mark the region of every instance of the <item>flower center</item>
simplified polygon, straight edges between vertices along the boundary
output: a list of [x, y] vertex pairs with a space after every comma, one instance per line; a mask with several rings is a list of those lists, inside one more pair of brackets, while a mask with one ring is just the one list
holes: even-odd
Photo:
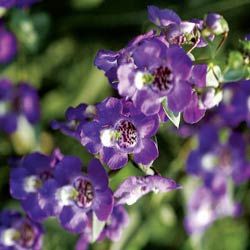
[[29, 248], [33, 246], [35, 238], [35, 233], [31, 225], [27, 223], [24, 223], [20, 229], [20, 231], [19, 229], [21, 235], [20, 238], [19, 243], [22, 247]]
[[18, 230], [11, 228], [4, 230], [1, 235], [1, 239], [2, 243], [6, 246], [14, 246], [16, 241], [20, 239], [20, 234]]
[[28, 193], [33, 193], [37, 192], [38, 189], [42, 186], [42, 182], [40, 178], [38, 176], [32, 175], [27, 177], [24, 180], [24, 190]]
[[132, 122], [125, 120], [121, 120], [116, 127], [117, 131], [119, 131], [119, 135], [120, 135], [117, 141], [118, 146], [123, 149], [126, 149], [134, 147], [137, 143], [138, 139], [138, 134], [136, 129]]
[[159, 91], [167, 91], [171, 89], [172, 87], [173, 75], [171, 71], [168, 67], [158, 67], [153, 74], [154, 76], [153, 86]]
[[92, 184], [88, 181], [82, 178], [77, 178], [79, 179], [76, 179], [73, 185], [77, 192], [75, 199], [75, 203], [76, 203], [78, 207], [83, 208], [89, 208], [92, 204], [94, 197], [94, 192]]

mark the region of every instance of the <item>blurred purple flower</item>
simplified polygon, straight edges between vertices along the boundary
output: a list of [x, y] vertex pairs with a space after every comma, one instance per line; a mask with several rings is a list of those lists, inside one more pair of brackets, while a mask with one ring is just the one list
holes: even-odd
[[224, 120], [225, 124], [234, 127], [238, 126], [240, 123], [246, 121], [250, 127], [250, 80], [242, 80], [238, 82], [236, 82], [228, 83], [224, 85], [223, 92], [223, 99], [221, 103], [218, 108], [218, 115]]
[[20, 83], [15, 86], [10, 80], [6, 79], [0, 79], [0, 129], [7, 133], [12, 133], [16, 131], [18, 125], [18, 121], [21, 116], [23, 116], [27, 119], [29, 123], [34, 124], [38, 122], [40, 118], [40, 107], [38, 94], [36, 90], [31, 86], [26, 83]]
[[28, 217], [23, 217], [19, 212], [8, 210], [6, 210], [0, 213], [0, 249], [3, 250], [31, 250], [29, 249], [36, 250], [42, 250], [42, 240], [43, 230], [40, 224], [31, 221]]
[[133, 204], [139, 199], [143, 196], [150, 192], [156, 192], [154, 193], [163, 192], [169, 192], [169, 191], [181, 188], [181, 186], [177, 184], [174, 180], [163, 177], [156, 175], [152, 175], [154, 176], [144, 176], [146, 177], [138, 176], [133, 176], [129, 177], [124, 181], [122, 182], [115, 192], [114, 195], [116, 202], [117, 205], [124, 204], [132, 205]]
[[112, 213], [108, 219], [104, 228], [99, 237], [99, 241], [105, 239], [103, 238], [107, 238], [113, 241], [118, 241], [121, 237], [123, 229], [128, 225], [129, 219], [128, 214], [124, 207], [120, 205], [116, 206], [115, 205]]
[[249, 168], [249, 164], [246, 157], [246, 144], [241, 134], [232, 131], [226, 143], [222, 143], [219, 141], [218, 130], [216, 127], [210, 125], [206, 125], [201, 127], [199, 135], [199, 148], [191, 152], [188, 158], [187, 163], [187, 169], [188, 173], [199, 176], [203, 178], [208, 180], [208, 183], [212, 183], [212, 179], [218, 175], [218, 174], [223, 175], [228, 177], [231, 176], [236, 184], [246, 181], [250, 177], [248, 176]]
[[151, 164], [158, 156], [158, 149], [156, 143], [151, 139], [156, 133], [159, 126], [159, 118], [157, 115], [151, 116], [146, 116], [133, 106], [132, 102], [114, 98], [111, 97], [104, 100], [103, 102], [96, 105], [97, 113], [96, 119], [90, 122], [82, 124], [80, 136], [82, 145], [86, 146], [88, 151], [93, 154], [99, 154], [101, 161], [106, 164], [112, 169], [117, 169], [123, 167], [128, 161], [128, 155], [132, 155], [136, 163], [147, 165]]
[[20, 200], [23, 208], [26, 212], [33, 220], [38, 221], [42, 220], [49, 216], [53, 215], [50, 210], [46, 210], [46, 205], [49, 201], [43, 197], [42, 193], [44, 192], [43, 189], [47, 186], [47, 182], [54, 178], [54, 169], [57, 164], [61, 161], [63, 157], [59, 150], [55, 150], [53, 154], [49, 156], [39, 153], [33, 153], [28, 155], [23, 158], [17, 163], [16, 162], [11, 170], [10, 177], [10, 192], [13, 198]]
[[15, 57], [17, 53], [18, 46], [16, 38], [14, 34], [6, 29], [2, 23], [0, 23], [0, 65], [10, 63]]
[[191, 196], [190, 200], [188, 201], [187, 208], [186, 216], [184, 222], [186, 230], [189, 234], [201, 234], [216, 220], [223, 217], [230, 216], [238, 216], [240, 212], [240, 206], [232, 201], [228, 192], [224, 192], [224, 194], [219, 196], [215, 196], [210, 189], [203, 187], [199, 187]]

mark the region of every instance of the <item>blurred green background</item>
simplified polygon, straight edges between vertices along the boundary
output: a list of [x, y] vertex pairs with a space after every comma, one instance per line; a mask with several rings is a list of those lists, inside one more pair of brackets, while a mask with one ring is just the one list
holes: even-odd
[[[1, 76], [10, 77], [14, 82], [27, 81], [38, 88], [42, 107], [42, 119], [35, 131], [36, 147], [29, 147], [23, 151], [23, 139], [0, 135], [0, 208], [18, 207], [18, 203], [10, 199], [8, 192], [8, 172], [7, 160], [10, 155], [22, 154], [26, 151], [38, 149], [49, 154], [54, 147], [60, 147], [63, 153], [77, 155], [87, 164], [91, 157], [81, 145], [72, 139], [50, 129], [50, 121], [54, 119], [62, 120], [67, 106], [74, 106], [82, 102], [93, 103], [98, 102], [109, 95], [115, 95], [103, 73], [95, 68], [93, 64], [94, 57], [97, 51], [102, 48], [113, 50], [118, 50], [127, 44], [129, 40], [142, 32], [146, 32], [152, 26], [147, 19], [147, 5], [154, 5], [175, 10], [184, 19], [201, 18], [208, 12], [217, 12], [223, 15], [229, 23], [230, 31], [228, 39], [216, 59], [221, 66], [225, 65], [229, 49], [236, 49], [240, 38], [250, 31], [249, 21], [250, 9], [250, 0], [168, 0], [163, 1], [133, 0], [66, 0], [58, 1], [44, 0], [27, 11], [15, 10], [10, 11], [5, 17], [7, 25], [17, 36], [20, 43], [19, 54], [14, 62], [0, 69]], [[236, 190], [238, 199], [243, 205], [245, 211], [242, 217], [237, 220], [227, 218], [217, 221], [206, 233], [201, 245], [195, 247], [183, 228], [183, 219], [185, 212], [185, 200], [183, 191], [177, 191], [164, 195], [148, 195], [129, 208], [130, 224], [124, 233], [121, 241], [114, 243], [106, 242], [93, 244], [89, 249], [103, 250], [107, 249], [114, 250], [160, 250], [164, 249], [173, 250], [189, 250], [193, 249], [216, 250], [237, 250], [250, 249], [250, 189], [248, 183]], [[185, 140], [178, 137], [168, 125], [163, 125], [159, 133], [158, 139], [160, 156], [154, 165], [161, 173], [176, 180], [185, 187], [185, 183], [193, 181], [185, 174], [185, 159], [191, 148], [195, 145], [195, 141]], [[50, 220], [45, 223], [47, 231], [44, 250], [70, 250], [74, 248], [77, 237], [62, 230], [54, 220]], [[110, 181], [113, 188], [127, 176], [141, 173], [129, 165]], [[198, 55], [203, 58], [206, 53]]]

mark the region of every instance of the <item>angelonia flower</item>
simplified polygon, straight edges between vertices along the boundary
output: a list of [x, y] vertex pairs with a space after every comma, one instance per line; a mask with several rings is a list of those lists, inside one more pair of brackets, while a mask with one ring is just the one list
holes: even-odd
[[46, 209], [46, 205], [49, 200], [43, 194], [46, 190], [49, 180], [54, 178], [54, 170], [57, 165], [63, 158], [63, 156], [58, 149], [49, 156], [36, 152], [25, 156], [18, 161], [15, 161], [11, 166], [12, 168], [10, 174], [10, 192], [12, 197], [20, 201], [23, 208], [30, 218], [36, 221], [40, 221], [54, 214], [48, 209]]
[[222, 143], [219, 138], [219, 128], [211, 125], [205, 125], [200, 128], [199, 137], [199, 144], [198, 148], [192, 151], [189, 155], [187, 161], [187, 172], [190, 174], [201, 177], [205, 181], [207, 185], [212, 185], [212, 188], [216, 189], [220, 182], [218, 176], [223, 175], [221, 176], [231, 177], [233, 181], [237, 184], [239, 184], [245, 181], [249, 178], [248, 173], [249, 173], [250, 163], [247, 159], [247, 154], [246, 150], [247, 142], [243, 135], [238, 132], [230, 132], [226, 141]]
[[13, 84], [10, 80], [6, 78], [2, 78], [0, 81], [0, 130], [6, 133], [10, 134], [16, 131], [18, 127], [19, 120], [23, 118], [33, 125], [39, 121], [40, 117], [40, 107], [38, 94], [36, 89], [27, 83], [21, 82], [16, 85]]
[[15, 36], [12, 32], [8, 31], [1, 22], [1, 19], [0, 22], [0, 65], [3, 65], [11, 62], [15, 57], [17, 53], [18, 46], [16, 37]]
[[42, 250], [42, 245], [43, 229], [41, 225], [35, 222], [31, 221], [28, 217], [24, 217], [20, 212], [9, 210], [5, 210], [0, 213], [0, 249], [3, 250], [32, 250]]
[[209, 226], [217, 219], [229, 216], [235, 217], [240, 215], [240, 208], [239, 204], [233, 202], [228, 191], [227, 191], [220, 195], [215, 195], [210, 189], [203, 186], [200, 186], [192, 193], [187, 205], [186, 218], [185, 216], [184, 225], [187, 233], [191, 234], [197, 234], [202, 235]]
[[35, 3], [39, 2], [41, 0], [0, 0], [0, 8], [5, 8], [7, 9], [17, 7], [21, 8], [28, 7], [34, 4]]
[[108, 177], [101, 163], [96, 158], [90, 161], [87, 174], [82, 172], [82, 163], [77, 157], [69, 156], [65, 156], [61, 162], [56, 166], [54, 174], [56, 179], [49, 181], [47, 188], [50, 201], [51, 200], [54, 207], [55, 214], [58, 218], [62, 226], [68, 231], [78, 233], [82, 233], [88, 225], [91, 214], [92, 212], [101, 221], [106, 221], [110, 215], [113, 209], [113, 195], [111, 190], [108, 185]]
[[132, 157], [136, 163], [146, 165], [151, 165], [154, 160], [158, 157], [158, 148], [156, 143], [152, 138], [156, 133], [159, 127], [159, 119], [158, 115], [146, 116], [142, 113], [141, 113], [139, 109], [135, 108], [132, 102], [111, 97], [106, 99], [102, 102], [96, 105], [96, 118], [91, 121], [82, 124], [80, 130], [80, 140], [89, 152], [98, 156], [101, 162], [105, 163], [112, 169], [117, 169], [122, 167], [127, 164], [129, 157]]
[[75, 108], [69, 108], [66, 112], [66, 122], [61, 122], [53, 121], [51, 126], [55, 129], [59, 129], [65, 134], [73, 137], [80, 141], [83, 146], [91, 153], [98, 156], [101, 162], [108, 165], [112, 169], [117, 169], [126, 165], [129, 157], [132, 157], [136, 163], [146, 165], [151, 165], [154, 160], [158, 157], [158, 148], [156, 143], [152, 138], [156, 133], [159, 127], [159, 121], [165, 118], [161, 114], [157, 114], [150, 116], [145, 116], [139, 109], [135, 108], [132, 102], [116, 98], [110, 97], [95, 105], [89, 105], [81, 104]]

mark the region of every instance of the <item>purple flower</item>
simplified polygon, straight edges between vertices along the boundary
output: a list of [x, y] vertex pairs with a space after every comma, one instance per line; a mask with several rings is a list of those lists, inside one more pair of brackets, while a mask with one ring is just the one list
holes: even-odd
[[24, 117], [29, 123], [34, 124], [38, 122], [40, 118], [40, 110], [39, 99], [37, 91], [31, 86], [26, 83], [19, 83], [18, 85], [14, 86], [10, 80], [6, 79], [1, 79], [0, 82], [0, 129], [7, 133], [12, 133], [16, 131], [20, 117]]
[[54, 169], [57, 164], [61, 161], [63, 157], [59, 151], [55, 150], [51, 156], [47, 156], [40, 153], [33, 153], [24, 157], [20, 160], [18, 164], [16, 163], [10, 174], [10, 192], [13, 198], [20, 200], [22, 205], [24, 209], [27, 213], [32, 219], [37, 221], [42, 220], [49, 216], [53, 215], [52, 211], [46, 210], [46, 205], [48, 201], [43, 197], [44, 188], [48, 185], [47, 182], [54, 177]]
[[113, 241], [118, 241], [121, 237], [123, 229], [128, 225], [129, 219], [128, 214], [124, 207], [120, 205], [116, 206], [115, 205], [112, 213], [108, 219], [104, 228], [100, 235], [98, 240], [102, 240], [105, 238], [107, 238]]
[[115, 192], [114, 195], [116, 202], [117, 205], [122, 204], [126, 204], [131, 205], [133, 204], [139, 199], [146, 194], [152, 191], [156, 193], [161, 192], [169, 192], [169, 191], [181, 188], [181, 186], [177, 184], [174, 180], [163, 177], [156, 175], [152, 176], [132, 176], [126, 179], [118, 188]]
[[0, 250], [29, 250], [31, 249], [36, 250], [42, 250], [42, 240], [43, 230], [40, 224], [38, 224], [32, 221], [27, 217], [23, 217], [19, 212], [7, 210], [0, 213]]
[[216, 197], [211, 191], [211, 190], [204, 187], [198, 187], [192, 195], [188, 203], [187, 208], [186, 217], [184, 222], [186, 230], [189, 234], [201, 234], [216, 220], [223, 217], [230, 216], [239, 216], [239, 205], [232, 201], [228, 192], [226, 192], [222, 195]]
[[119, 81], [118, 88], [119, 94], [123, 96], [132, 98], [133, 101], [136, 107], [140, 109], [144, 114], [149, 115], [155, 114], [159, 112], [163, 100], [167, 99], [169, 109], [174, 112], [181, 112], [190, 102], [192, 90], [190, 83], [188, 81], [191, 72], [192, 62], [182, 48], [176, 46], [168, 47], [158, 39], [152, 39], [147, 41], [142, 42], [134, 52], [133, 57], [135, 63], [124, 64], [119, 67], [117, 72]]
[[123, 167], [128, 161], [128, 155], [132, 155], [136, 163], [146, 165], [151, 164], [158, 156], [158, 149], [156, 143], [150, 138], [156, 134], [159, 124], [159, 117], [156, 115], [146, 116], [133, 106], [132, 102], [114, 98], [106, 98], [103, 102], [96, 105], [97, 113], [96, 119], [81, 126], [81, 142], [91, 154], [98, 154], [101, 161], [106, 164], [112, 169], [117, 169]]
[[94, 105], [80, 104], [75, 108], [71, 107], [70, 107], [66, 110], [65, 114], [66, 122], [64, 122], [52, 121], [51, 125], [53, 129], [58, 129], [63, 133], [66, 135], [79, 139], [79, 127], [88, 122], [89, 121], [93, 120], [96, 115], [96, 108]]
[[238, 126], [240, 123], [246, 121], [250, 127], [250, 80], [241, 80], [243, 81], [229, 83], [225, 84], [223, 90], [223, 99], [220, 105], [219, 105], [217, 113], [221, 117], [225, 124], [234, 127]]
[[[0, 65], [10, 63], [15, 57], [17, 53], [17, 47], [18, 47], [16, 38], [14, 34], [7, 30], [6, 30], [4, 26], [0, 23]], [[1, 2], [0, 5], [1, 7]]]
[[213, 126], [206, 125], [200, 129], [199, 138], [199, 148], [191, 152], [188, 158], [187, 163], [187, 171], [191, 174], [197, 175], [202, 177], [207, 181], [208, 185], [219, 179], [213, 179], [218, 175], [231, 176], [235, 183], [240, 183], [244, 181], [249, 177], [247, 173], [249, 172], [249, 164], [246, 158], [246, 147], [245, 142], [241, 134], [234, 132], [231, 133], [226, 143], [220, 143], [218, 135], [218, 129]]
[[53, 206], [53, 210], [64, 228], [72, 232], [80, 233], [84, 231], [89, 222], [89, 213], [93, 211], [99, 220], [103, 221], [107, 220], [113, 209], [113, 197], [111, 189], [108, 186], [108, 177], [103, 167], [97, 159], [92, 160], [89, 165], [87, 174], [83, 174], [81, 170], [82, 166], [81, 162], [77, 157], [69, 156], [65, 156], [61, 162], [57, 166], [54, 173], [55, 179], [50, 181], [44, 189], [50, 201], [47, 208], [47, 210], [51, 204]]

